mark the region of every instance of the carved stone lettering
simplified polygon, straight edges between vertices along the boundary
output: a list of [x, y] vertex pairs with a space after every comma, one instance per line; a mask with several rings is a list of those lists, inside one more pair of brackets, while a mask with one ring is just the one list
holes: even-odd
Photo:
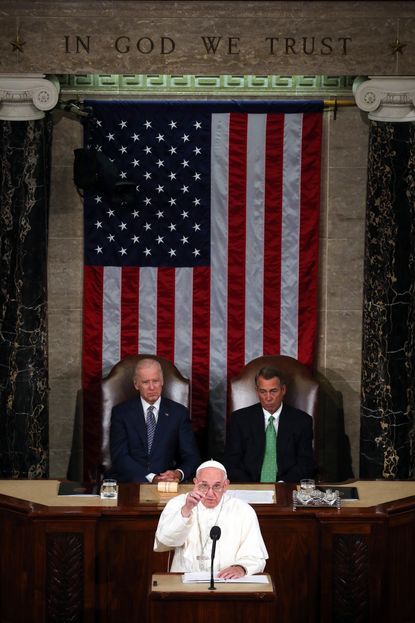
[[317, 55], [324, 56], [337, 54], [335, 55], [346, 56], [350, 50], [349, 44], [353, 41], [351, 37], [340, 37], [336, 38], [327, 36], [321, 37], [312, 36], [296, 38], [292, 37], [271, 37], [265, 37], [268, 55], [306, 55], [304, 56]]
[[90, 54], [90, 36], [81, 36], [77, 35], [73, 37], [67, 35], [64, 37], [65, 41], [65, 54], [73, 53], [77, 54], [84, 53]]
[[167, 55], [173, 53], [175, 50], [176, 45], [174, 40], [168, 36], [156, 37], [150, 37], [146, 36], [140, 37], [135, 40], [131, 40], [131, 38], [127, 36], [120, 36], [115, 39], [114, 44], [116, 51], [122, 54], [127, 54], [133, 51], [137, 51], [141, 54], [145, 55], [153, 53]]

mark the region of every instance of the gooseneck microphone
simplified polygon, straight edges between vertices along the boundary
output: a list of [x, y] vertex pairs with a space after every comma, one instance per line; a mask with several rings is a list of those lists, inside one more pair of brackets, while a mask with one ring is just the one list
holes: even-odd
[[213, 526], [210, 531], [210, 537], [213, 541], [212, 545], [211, 556], [211, 578], [210, 583], [209, 590], [216, 590], [214, 583], [214, 572], [213, 572], [215, 552], [216, 548], [216, 543], [219, 539], [221, 535], [221, 530], [219, 526]]

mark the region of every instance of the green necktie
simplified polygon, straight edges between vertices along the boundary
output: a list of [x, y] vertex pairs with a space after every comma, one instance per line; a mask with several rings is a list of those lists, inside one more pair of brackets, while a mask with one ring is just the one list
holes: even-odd
[[274, 424], [274, 417], [270, 416], [265, 433], [265, 450], [263, 462], [261, 470], [260, 481], [263, 482], [276, 482], [277, 471], [276, 434]]

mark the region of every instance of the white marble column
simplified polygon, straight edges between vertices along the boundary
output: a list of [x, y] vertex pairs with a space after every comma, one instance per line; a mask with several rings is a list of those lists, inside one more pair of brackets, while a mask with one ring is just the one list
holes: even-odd
[[375, 121], [394, 122], [406, 122], [415, 121], [415, 76], [369, 76], [368, 79], [359, 78], [354, 81], [353, 90], [357, 106], [362, 110], [369, 113], [368, 118]]
[[21, 121], [40, 119], [45, 116], [45, 112], [54, 108], [58, 102], [59, 92], [59, 84], [57, 80], [50, 79], [46, 79], [44, 74], [0, 74], [0, 120]]

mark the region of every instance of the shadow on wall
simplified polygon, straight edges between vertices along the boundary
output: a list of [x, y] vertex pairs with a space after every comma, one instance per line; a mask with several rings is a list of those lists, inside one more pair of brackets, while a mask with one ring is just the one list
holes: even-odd
[[70, 480], [79, 481], [83, 481], [83, 420], [82, 397], [82, 389], [77, 392], [74, 423], [72, 442], [70, 457], [67, 473], [67, 478]]
[[317, 373], [316, 377], [319, 383], [319, 396], [318, 419], [316, 437], [317, 457], [320, 479], [331, 482], [340, 482], [354, 477], [352, 466], [352, 462], [350, 442], [345, 432], [343, 398], [342, 393], [335, 389], [324, 375]]

